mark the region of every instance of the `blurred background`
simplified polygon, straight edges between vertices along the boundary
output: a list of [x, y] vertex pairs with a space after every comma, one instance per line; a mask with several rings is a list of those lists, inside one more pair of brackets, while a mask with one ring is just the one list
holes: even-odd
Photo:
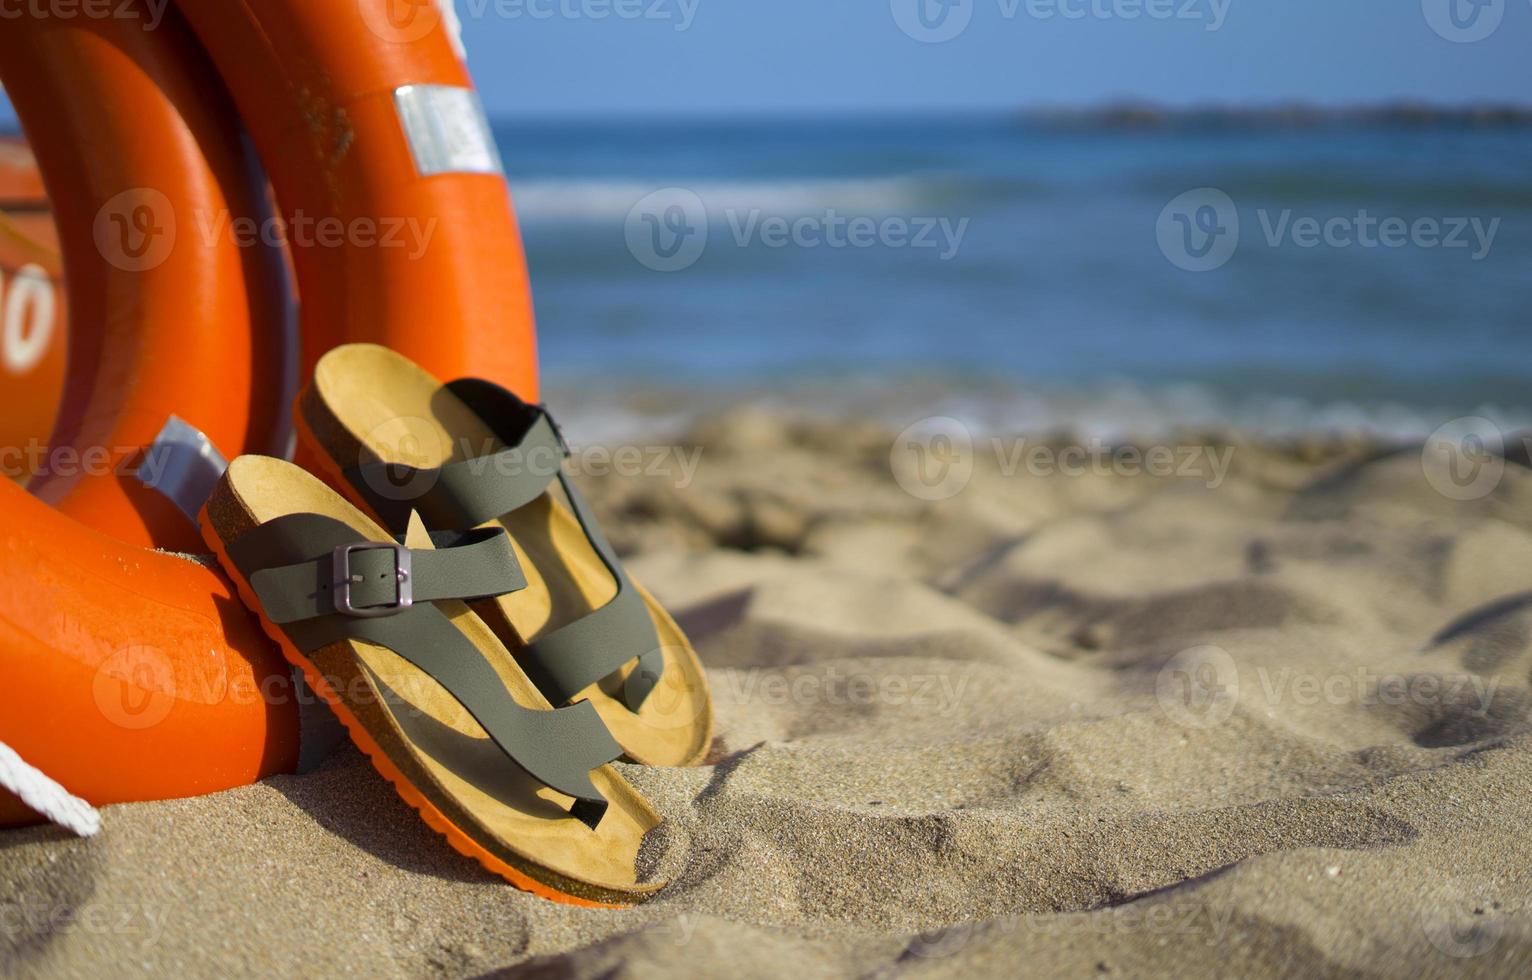
[[895, 0], [831, 5], [815, 0], [746, 4], [688, 0], [457, 0], [467, 55], [495, 129], [527, 242], [546, 374], [556, 392], [581, 388], [583, 411], [620, 428], [627, 412], [686, 414], [707, 398], [766, 397], [832, 412], [855, 409], [900, 417], [940, 410], [983, 424], [1025, 429], [1064, 423], [1098, 434], [1227, 423], [1268, 433], [1328, 428], [1416, 438], [1456, 415], [1483, 414], [1510, 430], [1532, 424], [1528, 271], [1532, 261], [1532, 94], [1525, 70], [1532, 6], [1519, 0], [1432, 0], [1348, 5], [1322, 0]]

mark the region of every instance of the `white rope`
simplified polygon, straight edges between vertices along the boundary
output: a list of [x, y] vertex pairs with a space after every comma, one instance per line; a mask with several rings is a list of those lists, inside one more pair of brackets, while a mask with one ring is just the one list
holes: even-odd
[[0, 741], [0, 786], [17, 796], [29, 807], [43, 816], [83, 837], [93, 836], [100, 830], [100, 814], [89, 803], [72, 795], [56, 782], [24, 761], [17, 753], [4, 743]]

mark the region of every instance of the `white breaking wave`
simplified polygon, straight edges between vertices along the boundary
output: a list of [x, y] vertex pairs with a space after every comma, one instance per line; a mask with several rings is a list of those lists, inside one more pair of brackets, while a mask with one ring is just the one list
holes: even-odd
[[[1396, 402], [1316, 401], [1295, 397], [1230, 398], [1189, 383], [1154, 390], [1122, 383], [1037, 394], [967, 396], [951, 392], [932, 405], [932, 414], [953, 414], [981, 431], [996, 433], [1063, 432], [1110, 442], [1172, 437], [1179, 432], [1219, 432], [1277, 439], [1316, 435], [1360, 437], [1385, 443], [1416, 444], [1444, 424], [1469, 416], [1484, 417], [1506, 434], [1532, 429], [1532, 410], [1487, 404], [1471, 408], [1406, 406]], [[894, 419], [909, 414], [907, 410], [884, 414]]]
[[1185, 432], [1220, 433], [1261, 438], [1348, 435], [1400, 446], [1419, 443], [1444, 424], [1469, 416], [1485, 418], [1509, 438], [1532, 433], [1532, 408], [1491, 405], [1428, 408], [1394, 403], [1320, 402], [1284, 397], [1228, 398], [1191, 383], [1151, 389], [1125, 382], [1104, 382], [1039, 392], [1021, 381], [1012, 387], [990, 383], [972, 386], [938, 380], [856, 378], [831, 384], [790, 380], [777, 385], [744, 382], [737, 386], [614, 389], [598, 399], [588, 394], [566, 397], [557, 380], [550, 381], [550, 401], [562, 408], [566, 430], [579, 433], [587, 444], [613, 444], [641, 438], [678, 438], [699, 421], [741, 403], [790, 414], [880, 421], [896, 429], [926, 416], [948, 416], [961, 420], [975, 435], [1068, 434], [1074, 437], [1124, 443], [1172, 437]]
[[931, 184], [920, 179], [900, 178], [745, 181], [684, 181], [616, 179], [527, 180], [511, 182], [518, 218], [525, 222], [622, 222], [641, 201], [658, 191], [678, 188], [696, 194], [706, 206], [710, 220], [719, 224], [732, 215], [745, 215], [757, 211], [762, 215], [788, 218], [824, 215], [830, 208], [847, 217], [903, 214], [926, 198]]

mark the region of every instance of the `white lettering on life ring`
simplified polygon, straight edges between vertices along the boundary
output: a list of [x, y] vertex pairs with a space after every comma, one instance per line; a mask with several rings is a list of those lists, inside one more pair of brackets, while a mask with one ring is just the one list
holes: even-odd
[[27, 374], [44, 358], [53, 338], [56, 308], [55, 287], [45, 270], [34, 264], [27, 264], [19, 270], [7, 286], [0, 278], [0, 292], [3, 296], [3, 308], [0, 312], [0, 354], [8, 371], [16, 375]]

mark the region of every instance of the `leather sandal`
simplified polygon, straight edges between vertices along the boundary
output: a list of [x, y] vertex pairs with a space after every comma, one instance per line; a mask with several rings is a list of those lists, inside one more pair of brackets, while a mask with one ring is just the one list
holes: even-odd
[[644, 879], [637, 869], [640, 845], [661, 818], [608, 763], [622, 754], [590, 702], [553, 707], [468, 604], [523, 592], [528, 582], [509, 540], [501, 528], [430, 534], [418, 517], [405, 520], [405, 534], [397, 540], [310, 473], [277, 459], [244, 455], [231, 463], [201, 514], [203, 534], [263, 627], [345, 725], [352, 738], [409, 804], [456, 849], [519, 887], [553, 899], [584, 905], [631, 905], [653, 894], [664, 882]]
[[406, 357], [378, 345], [352, 344], [326, 353], [297, 405], [299, 439], [321, 473], [352, 501], [395, 532], [417, 510], [432, 529], [499, 528], [509, 535], [528, 580], [526, 588], [475, 603], [474, 607], [509, 646], [519, 665], [555, 706], [589, 700], [630, 761], [678, 767], [701, 762], [712, 740], [712, 706], [705, 675], [689, 641], [665, 610], [628, 575], [563, 467], [569, 449], [548, 412], [487, 381], [468, 379], [443, 384]]

